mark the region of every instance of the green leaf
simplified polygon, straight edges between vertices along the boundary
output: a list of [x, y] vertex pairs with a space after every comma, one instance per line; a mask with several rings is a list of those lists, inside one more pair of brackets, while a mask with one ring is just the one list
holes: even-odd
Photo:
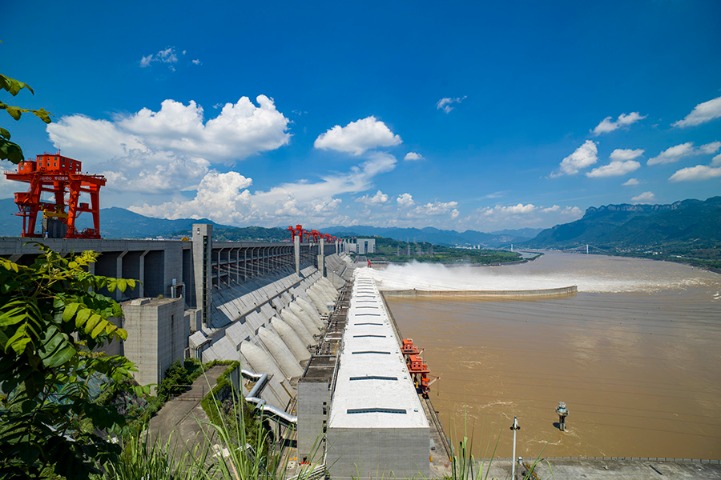
[[125, 291], [127, 287], [127, 283], [125, 279], [121, 278], [117, 279], [117, 287], [121, 292], [125, 292]]
[[3, 138], [0, 138], [0, 160], [8, 160], [13, 163], [18, 164], [24, 160], [24, 155], [20, 146], [17, 144]]
[[47, 110], [40, 108], [42, 109], [31, 110], [32, 113], [37, 117], [47, 124], [51, 123], [50, 113], [46, 111]]
[[5, 327], [17, 324], [22, 322], [26, 320], [27, 316], [25, 309], [20, 307], [17, 307], [5, 312], [0, 315], [0, 327]]
[[72, 359], [77, 352], [67, 336], [61, 332], [56, 326], [50, 326], [47, 331], [41, 347], [40, 355], [44, 366], [48, 368], [55, 368], [66, 363]]
[[6, 354], [9, 348], [12, 348], [16, 353], [16, 354], [20, 355], [24, 353], [28, 343], [32, 340], [27, 334], [26, 329], [26, 325], [21, 325], [16, 331], [16, 333], [8, 340], [5, 349]]
[[106, 331], [106, 326], [105, 324], [110, 322], [102, 321], [97, 324], [90, 334], [92, 338], [97, 338], [105, 329]]
[[77, 314], [75, 318], [75, 322], [76, 328], [82, 328], [90, 317], [92, 313], [91, 310], [83, 306]]
[[11, 95], [16, 96], [18, 92], [24, 88], [28, 90], [34, 95], [34, 90], [28, 85], [23, 82], [17, 80], [4, 75], [0, 74], [0, 89], [8, 91]]
[[104, 322], [104, 321], [100, 315], [96, 314], [92, 314], [94, 315], [91, 315], [88, 321], [85, 325], [85, 333], [87, 334], [91, 334], [91, 338], [96, 338], [96, 336], [93, 336], [91, 333], [99, 323]]
[[8, 106], [4, 109], [16, 120], [18, 120], [21, 118], [23, 110], [22, 108], [12, 106]]
[[63, 313], [62, 320], [66, 322], [73, 319], [77, 313], [79, 308], [84, 306], [79, 303], [75, 302], [67, 305]]

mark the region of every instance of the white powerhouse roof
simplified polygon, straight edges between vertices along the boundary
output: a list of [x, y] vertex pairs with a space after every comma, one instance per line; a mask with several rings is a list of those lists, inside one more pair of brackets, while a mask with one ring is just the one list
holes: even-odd
[[389, 317], [380, 294], [372, 279], [361, 268], [357, 270], [344, 336], [336, 385], [330, 415], [329, 428], [428, 428], [428, 423], [409, 374]]

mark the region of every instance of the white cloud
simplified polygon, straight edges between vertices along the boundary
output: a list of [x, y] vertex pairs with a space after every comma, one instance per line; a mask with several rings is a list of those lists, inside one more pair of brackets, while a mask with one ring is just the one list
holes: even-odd
[[388, 195], [383, 193], [382, 191], [378, 190], [374, 196], [365, 195], [356, 199], [356, 202], [362, 203], [368, 205], [378, 205], [386, 203], [388, 200]]
[[712, 158], [711, 166], [721, 166], [721, 154], [719, 154]]
[[721, 97], [716, 98], [696, 105], [692, 111], [683, 119], [673, 123], [673, 126], [682, 128], [702, 124], [721, 117]]
[[692, 167], [684, 168], [677, 171], [668, 179], [673, 182], [692, 181], [701, 181], [721, 177], [721, 167], [717, 167], [701, 165], [699, 165]]
[[401, 137], [395, 134], [381, 121], [377, 120], [373, 115], [350, 123], [344, 127], [337, 125], [319, 136], [314, 143], [314, 148], [332, 150], [349, 153], [357, 156], [362, 154], [368, 150], [383, 147], [391, 147], [402, 143]]
[[621, 185], [626, 186], [635, 186], [639, 185], [640, 182], [635, 178], [631, 178]]
[[146, 68], [155, 63], [167, 64], [172, 71], [174, 69], [173, 65], [178, 63], [178, 56], [175, 47], [169, 47], [152, 54], [150, 54], [141, 58], [140, 63], [141, 68]]
[[426, 216], [443, 215], [455, 211], [457, 212], [458, 203], [454, 201], [448, 202], [431, 202], [415, 207], [415, 213], [419, 216]]
[[397, 197], [396, 201], [400, 207], [409, 207], [414, 205], [415, 203], [411, 194], [407, 193], [403, 193]]
[[644, 154], [644, 149], [614, 149], [610, 156], [611, 159], [617, 161], [624, 161], [635, 160]]
[[195, 188], [213, 163], [225, 163], [237, 160], [262, 152], [276, 149], [288, 143], [290, 136], [287, 132], [288, 119], [274, 107], [273, 101], [262, 94], [257, 99], [257, 107], [246, 97], [241, 97], [236, 104], [227, 103], [218, 115], [204, 123], [203, 109], [192, 101], [187, 105], [171, 100], [165, 100], [157, 112], [145, 108], [134, 114], [115, 117], [113, 121], [93, 119], [82, 115], [66, 116], [46, 127], [54, 147], [62, 150], [64, 154], [82, 161], [86, 170], [104, 174], [110, 179], [107, 189], [151, 193], [173, 192]]
[[668, 148], [655, 157], [649, 159], [646, 163], [650, 166], [654, 165], [674, 163], [684, 158], [697, 155], [714, 154], [721, 148], [721, 142], [713, 142], [699, 146], [700, 147], [694, 149], [693, 142], [687, 142], [682, 144], [676, 145]]
[[564, 175], [572, 175], [577, 174], [580, 170], [588, 167], [596, 163], [598, 159], [597, 154], [598, 152], [596, 143], [590, 140], [587, 140], [570, 155], [564, 158], [560, 164], [560, 171], [552, 174], [551, 177], [556, 177]]
[[643, 155], [644, 149], [615, 149], [610, 156], [612, 160], [609, 164], [596, 168], [586, 174], [589, 178], [597, 178], [615, 176], [621, 176], [637, 170], [642, 165], [635, 159]]
[[636, 203], [649, 203], [655, 201], [655, 196], [653, 192], [648, 191], [640, 194], [631, 198], [632, 201]]
[[707, 144], [699, 146], [699, 150], [700, 154], [714, 154], [721, 149], [721, 142], [717, 141], [713, 142], [711, 142]]
[[605, 118], [594, 128], [593, 133], [596, 135], [600, 135], [604, 133], [608, 133], [616, 130], [624, 126], [630, 125], [638, 121], [646, 118], [646, 116], [642, 115], [638, 112], [632, 112], [628, 114], [620, 114], [614, 122], [610, 116]]
[[500, 229], [532, 227], [544, 227], [576, 220], [583, 216], [583, 211], [576, 206], [562, 207], [558, 205], [546, 206], [539, 206], [531, 203], [525, 204], [519, 203], [515, 205], [498, 205], [479, 209], [474, 216], [477, 220], [478, 227], [486, 231], [492, 231]]
[[586, 174], [589, 178], [598, 178], [625, 175], [638, 169], [641, 165], [638, 161], [632, 160], [614, 160], [606, 165], [594, 169]]
[[488, 216], [500, 213], [505, 214], [526, 214], [534, 212], [536, 210], [536, 206], [532, 204], [525, 204], [519, 203], [515, 205], [505, 206], [500, 206], [498, 205], [492, 208], [488, 208], [483, 211], [484, 215]]
[[442, 98], [438, 101], [436, 105], [437, 109], [444, 111], [446, 113], [450, 113], [453, 109], [455, 104], [459, 104], [465, 100], [468, 97], [466, 96], [462, 97], [454, 97], [456, 98], [446, 97]]
[[391, 155], [378, 153], [363, 163], [350, 169], [347, 173], [324, 177], [318, 182], [302, 181], [282, 184], [265, 191], [251, 192], [248, 188], [253, 181], [236, 172], [220, 173], [211, 170], [202, 180], [193, 199], [186, 201], [172, 201], [157, 205], [134, 205], [129, 210], [146, 215], [168, 218], [209, 218], [214, 221], [236, 225], [242, 224], [269, 225], [298, 222], [299, 218], [315, 224], [328, 223], [337, 223], [342, 220], [338, 210], [343, 201], [336, 196], [346, 193], [356, 193], [367, 190], [375, 176], [393, 169], [397, 160]]
[[407, 161], [415, 161], [423, 159], [423, 156], [415, 152], [409, 152], [405, 155], [404, 160]]

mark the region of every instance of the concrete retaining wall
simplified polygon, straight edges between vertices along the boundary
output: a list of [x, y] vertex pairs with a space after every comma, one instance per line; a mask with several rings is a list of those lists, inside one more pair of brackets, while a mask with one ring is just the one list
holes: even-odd
[[418, 290], [414, 289], [408, 290], [386, 290], [382, 292], [384, 296], [395, 297], [459, 297], [482, 298], [532, 299], [533, 298], [559, 297], [571, 296], [577, 294], [577, 286], [569, 286], [560, 288], [548, 289], [528, 290], [510, 291], [512, 290], [492, 291], [466, 290]]

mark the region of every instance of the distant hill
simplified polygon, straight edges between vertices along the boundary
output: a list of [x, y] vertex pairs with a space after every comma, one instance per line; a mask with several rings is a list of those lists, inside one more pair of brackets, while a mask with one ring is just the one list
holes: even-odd
[[[181, 219], [171, 220], [147, 217], [122, 208], [112, 207], [101, 210], [101, 231], [103, 238], [111, 239], [132, 238], [179, 238], [191, 236], [192, 224], [197, 223], [209, 223], [213, 225], [215, 238], [219, 240], [238, 241], [279, 241], [289, 239], [289, 234], [286, 230], [278, 228], [248, 227], [243, 228], [221, 225], [206, 219]], [[22, 228], [22, 219], [16, 216], [17, 207], [12, 199], [0, 199], [0, 236], [20, 236]], [[79, 229], [90, 227], [92, 223], [92, 217], [88, 214], [84, 214], [78, 217], [78, 225]]]
[[[181, 219], [171, 220], [148, 217], [117, 207], [101, 209], [101, 232], [104, 238], [180, 238], [184, 236], [190, 236], [193, 223], [211, 223], [214, 227], [214, 236], [217, 240], [238, 241], [283, 241], [291, 239], [287, 228], [237, 227], [218, 224], [206, 219]], [[386, 237], [401, 241], [427, 242], [439, 245], [480, 245], [490, 247], [508, 246], [534, 237], [541, 229], [508, 230], [503, 232], [485, 233], [470, 230], [459, 232], [428, 227], [422, 229], [412, 228], [390, 228], [366, 226], [332, 227], [320, 229], [324, 233], [329, 233], [340, 237], [369, 236]], [[17, 211], [17, 207], [12, 199], [0, 199], [0, 236], [19, 236], [22, 228], [22, 219], [14, 215]], [[89, 214], [83, 214], [78, 219], [78, 228], [90, 228], [92, 219]]]
[[535, 248], [567, 248], [587, 244], [610, 247], [645, 247], [673, 243], [683, 243], [694, 244], [700, 247], [712, 246], [721, 242], [721, 197], [712, 197], [705, 201], [697, 200], [685, 200], [666, 205], [611, 205], [589, 208], [581, 219], [544, 230], [533, 239], [523, 244]]
[[426, 242], [438, 245], [481, 245], [487, 247], [495, 247], [508, 246], [512, 243], [517, 243], [534, 237], [541, 229], [508, 230], [501, 232], [486, 233], [470, 230], [460, 232], [449, 230], [443, 230], [431, 227], [421, 228], [378, 227], [368, 226], [353, 226], [349, 227], [335, 226], [326, 228], [322, 230], [337, 236], [347, 237], [374, 236], [389, 238], [401, 241], [420, 242]]

